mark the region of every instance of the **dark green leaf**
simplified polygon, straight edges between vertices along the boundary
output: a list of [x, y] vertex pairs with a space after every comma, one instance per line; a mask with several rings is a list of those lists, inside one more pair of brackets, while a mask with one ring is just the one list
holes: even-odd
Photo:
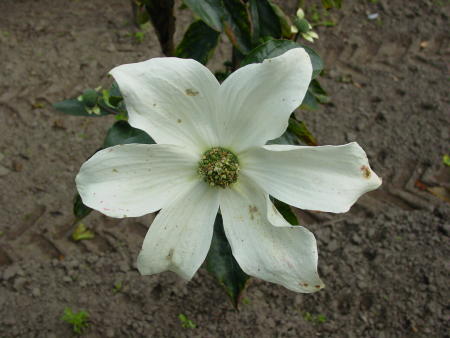
[[119, 106], [119, 104], [123, 101], [123, 97], [119, 96], [109, 96], [109, 104], [115, 107]]
[[337, 8], [341, 8], [342, 4], [342, 0], [321, 0], [322, 4], [325, 9]]
[[310, 82], [309, 89], [308, 89], [316, 98], [320, 103], [324, 104], [329, 102], [329, 97], [327, 93], [322, 87], [321, 85], [317, 79], [315, 79]]
[[282, 216], [284, 217], [286, 221], [292, 225], [299, 225], [299, 222], [296, 215], [294, 213], [289, 205], [281, 201], [271, 197], [273, 203]]
[[299, 141], [297, 137], [291, 131], [287, 130], [280, 136], [277, 139], [271, 140], [266, 144], [275, 144], [284, 145], [288, 144], [293, 145], [298, 145], [299, 143]]
[[282, 31], [279, 19], [278, 18], [268, 0], [250, 0], [250, 8], [251, 16], [253, 27], [253, 36], [255, 42], [259, 41], [261, 37], [265, 37], [267, 36], [275, 38], [282, 38]]
[[82, 219], [88, 215], [93, 209], [90, 208], [83, 204], [83, 203], [79, 194], [77, 192], [77, 194], [74, 199], [73, 210], [73, 212], [76, 218], [76, 221], [78, 221]]
[[185, 0], [186, 5], [202, 20], [209, 26], [215, 30], [226, 33], [233, 45], [246, 55], [252, 48], [251, 33], [251, 27], [249, 15], [246, 5], [240, 0], [206, 0], [202, 1], [196, 0]]
[[209, 26], [220, 33], [223, 30], [222, 21], [225, 15], [225, 10], [221, 0], [205, 0], [201, 1], [197, 0], [184, 0], [185, 4], [202, 20]]
[[94, 116], [94, 117], [106, 115], [114, 113], [114, 112], [101, 109], [97, 106], [93, 107], [92, 109], [86, 106], [82, 99], [76, 99], [70, 99], [55, 103], [53, 106], [55, 109], [65, 114], [71, 115], [82, 116]]
[[246, 286], [247, 282], [250, 277], [246, 274], [242, 270], [234, 258], [223, 228], [222, 216], [217, 214], [214, 226], [214, 232], [210, 249], [206, 259], [206, 268], [209, 273], [214, 276], [226, 292], [233, 304], [233, 305], [237, 310], [242, 293]]
[[162, 52], [167, 56], [172, 56], [174, 52], [174, 46], [173, 37], [175, 30], [174, 4], [174, 0], [140, 0], [145, 6], [157, 35], [161, 46]]
[[122, 97], [122, 95], [119, 87], [117, 83], [117, 82], [114, 81], [111, 86], [109, 90], [109, 92], [110, 96], [115, 97]]
[[314, 111], [319, 108], [319, 103], [322, 104], [329, 103], [330, 99], [326, 92], [322, 87], [317, 79], [313, 79], [310, 84], [308, 90], [302, 103], [301, 108]]
[[241, 53], [245, 54], [249, 53], [252, 48], [250, 16], [246, 5], [240, 0], [222, 0], [224, 5], [225, 13], [223, 20], [223, 26], [224, 30], [231, 42]]
[[290, 38], [292, 35], [291, 28], [292, 24], [290, 19], [289, 18], [279, 6], [275, 4], [270, 0], [268, 0], [268, 2], [272, 8], [280, 23], [282, 36], [286, 38]]
[[183, 38], [183, 39], [176, 49], [175, 56], [183, 58], [191, 58], [196, 60], [203, 64], [206, 64], [213, 53], [218, 42], [220, 33], [211, 28], [202, 21], [198, 20], [190, 25]]
[[242, 62], [240, 66], [244, 66], [248, 64], [261, 62], [265, 59], [279, 56], [289, 50], [295, 48], [303, 47], [310, 57], [313, 69], [313, 78], [319, 75], [323, 68], [323, 63], [320, 57], [314, 50], [309, 47], [290, 40], [269, 40], [252, 50], [245, 58]]
[[121, 120], [115, 123], [108, 131], [102, 148], [105, 148], [121, 144], [139, 143], [142, 144], [155, 144], [154, 140], [146, 133], [142, 130], [135, 128], [131, 127], [127, 121]]
[[290, 118], [289, 123], [288, 129], [283, 133], [283, 135], [276, 139], [267, 142], [267, 144], [278, 144], [282, 145], [284, 144], [295, 145], [304, 144], [312, 146], [316, 146], [318, 145], [316, 140], [312, 134], [307, 128], [304, 122], [298, 121], [294, 118]]
[[319, 107], [319, 103], [313, 93], [312, 93], [309, 88], [304, 98], [300, 107], [301, 108], [307, 110], [314, 111], [318, 109]]
[[317, 146], [318, 144], [316, 140], [312, 134], [308, 129], [303, 121], [298, 121], [294, 118], [290, 118], [289, 120], [288, 131], [292, 132], [301, 142], [310, 146]]
[[101, 107], [105, 107], [105, 106], [114, 110], [115, 112], [122, 111], [122, 107], [121, 103], [123, 103], [123, 98], [116, 84], [115, 81], [109, 90], [102, 90], [102, 96], [99, 98], [98, 102]]

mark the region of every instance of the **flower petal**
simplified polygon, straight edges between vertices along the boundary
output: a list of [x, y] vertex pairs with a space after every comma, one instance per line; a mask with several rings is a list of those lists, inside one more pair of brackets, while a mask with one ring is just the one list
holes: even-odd
[[200, 180], [197, 185], [161, 211], [155, 219], [147, 233], [137, 263], [140, 274], [147, 275], [170, 270], [187, 280], [191, 279], [206, 257], [212, 240], [213, 226], [219, 205], [218, 200], [218, 190], [210, 187]]
[[193, 186], [199, 179], [196, 171], [199, 158], [181, 146], [166, 145], [127, 144], [112, 147], [99, 151], [83, 164], [76, 178], [76, 185], [84, 204], [112, 217], [136, 217], [159, 210], [180, 193]]
[[[267, 209], [267, 202], [263, 191], [244, 177], [240, 177], [240, 181], [230, 189], [226, 189], [220, 192], [220, 206], [224, 222], [225, 233], [232, 249], [233, 255], [243, 270], [248, 274], [270, 282], [280, 284], [293, 291], [308, 293], [319, 290], [324, 286], [317, 273], [317, 264], [318, 258], [316, 242], [312, 233], [302, 226], [289, 226], [279, 213], [271, 212]], [[278, 227], [272, 225], [268, 218], [268, 213]]]
[[129, 123], [134, 127], [146, 131], [158, 143], [184, 145], [192, 146], [203, 151], [213, 145], [217, 145], [217, 133], [214, 113], [216, 109], [216, 99], [220, 85], [212, 73], [205, 67], [194, 60], [174, 58], [154, 58], [143, 62], [122, 65], [115, 68], [110, 72], [117, 82], [124, 97], [129, 116]]
[[380, 186], [381, 180], [370, 168], [367, 157], [364, 151], [356, 142], [338, 146], [324, 146], [312, 147], [272, 145], [252, 149], [240, 156], [243, 172], [256, 181], [267, 193], [284, 202], [299, 208], [339, 213], [348, 211], [361, 195]]
[[296, 48], [288, 51], [281, 56], [266, 60], [259, 64], [251, 64], [239, 69], [228, 77], [221, 86], [220, 91], [223, 112], [218, 115], [219, 125], [222, 126], [220, 137], [222, 145], [237, 152], [250, 147], [263, 145], [269, 140], [277, 138], [286, 130], [290, 114], [301, 104], [310, 83], [312, 72], [312, 65], [308, 55], [303, 48]]

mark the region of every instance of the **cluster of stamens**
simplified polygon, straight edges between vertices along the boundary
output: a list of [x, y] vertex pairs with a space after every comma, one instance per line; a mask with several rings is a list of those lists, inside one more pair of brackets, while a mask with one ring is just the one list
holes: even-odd
[[225, 188], [237, 181], [240, 168], [237, 156], [228, 150], [220, 147], [214, 147], [204, 153], [199, 163], [198, 172], [210, 186], [217, 186]]

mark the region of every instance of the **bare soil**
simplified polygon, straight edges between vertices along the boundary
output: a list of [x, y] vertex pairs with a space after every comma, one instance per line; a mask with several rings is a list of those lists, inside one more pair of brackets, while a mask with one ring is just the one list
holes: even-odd
[[[90, 337], [449, 337], [450, 294], [448, 269], [450, 224], [448, 203], [427, 191], [425, 187], [449, 188], [449, 168], [442, 165], [442, 156], [449, 151], [448, 60], [450, 55], [448, 30], [449, 6], [446, 1], [346, 1], [342, 10], [333, 13], [336, 27], [318, 29], [321, 38], [314, 46], [326, 60], [326, 73], [321, 80], [333, 100], [316, 112], [297, 112], [311, 128], [322, 144], [340, 144], [350, 141], [358, 141], [368, 153], [373, 169], [385, 180], [382, 189], [362, 197], [348, 214], [336, 215], [301, 212], [318, 239], [320, 273], [328, 287], [315, 294], [296, 294], [276, 285], [253, 279], [239, 313], [235, 311], [211, 277], [203, 269], [187, 284], [171, 273], [141, 278], [135, 267], [135, 259], [153, 216], [116, 220], [94, 213], [83, 221], [97, 234], [94, 239], [74, 243], [68, 236], [73, 222], [72, 199], [75, 192], [74, 178], [82, 162], [101, 144], [106, 130], [114, 120], [110, 118], [82, 118], [61, 116], [51, 108], [51, 103], [78, 95], [83, 89], [109, 83], [106, 73], [116, 65], [138, 61], [162, 55], [152, 29], [146, 32], [143, 42], [139, 43], [129, 34], [137, 31], [132, 23], [129, 2], [121, 0], [101, 1], [2, 0], [0, 4], [0, 136], [0, 337], [69, 337], [74, 335], [69, 325], [60, 319], [65, 307], [90, 312], [90, 326], [84, 335]], [[181, 10], [177, 30], [178, 39], [192, 16]], [[218, 70], [228, 52], [221, 48], [211, 67]], [[178, 316], [181, 312], [196, 324], [196, 328], [183, 328]], [[295, 1], [280, 2], [291, 13], [295, 13]], [[369, 20], [367, 14], [379, 13], [379, 20]]]

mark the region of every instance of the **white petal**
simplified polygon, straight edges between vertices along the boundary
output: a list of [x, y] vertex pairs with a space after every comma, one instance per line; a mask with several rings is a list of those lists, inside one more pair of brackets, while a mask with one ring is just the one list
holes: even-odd
[[[241, 176], [239, 182], [230, 189], [226, 189], [220, 192], [220, 206], [223, 218], [225, 233], [232, 249], [233, 255], [243, 270], [248, 274], [270, 282], [280, 284], [289, 289], [298, 292], [315, 292], [324, 286], [317, 273], [317, 264], [318, 258], [316, 242], [312, 233], [302, 226], [289, 226], [281, 217], [278, 212], [268, 211], [264, 192]], [[273, 226], [267, 217], [268, 213], [275, 224], [282, 227]]]
[[195, 60], [174, 58], [154, 58], [143, 62], [122, 65], [115, 68], [110, 72], [117, 82], [123, 95], [129, 115], [129, 123], [134, 127], [146, 131], [157, 143], [168, 144], [187, 145], [203, 151], [212, 145], [217, 145], [215, 115], [219, 83], [210, 71]]
[[348, 211], [360, 196], [367, 192], [378, 188], [382, 181], [370, 168], [367, 157], [364, 151], [356, 142], [344, 145], [338, 146], [330, 146], [308, 147], [271, 145], [252, 149], [240, 156], [243, 172], [256, 181], [267, 193], [284, 202], [299, 208], [339, 213]]
[[170, 270], [187, 280], [191, 279], [206, 257], [212, 240], [213, 226], [218, 209], [218, 190], [210, 187], [201, 180], [195, 187], [166, 207], [162, 209], [153, 222], [146, 236], [137, 262], [140, 273], [144, 275], [154, 274]]
[[263, 145], [269, 140], [279, 137], [287, 128], [289, 116], [301, 103], [309, 85], [312, 73], [312, 65], [308, 55], [303, 48], [296, 48], [288, 51], [281, 56], [266, 60], [259, 64], [251, 64], [241, 68], [232, 74], [225, 80], [220, 89], [220, 94], [222, 113], [217, 116], [221, 130], [220, 139], [222, 145], [237, 152], [250, 147]]
[[76, 178], [77, 187], [84, 204], [112, 217], [136, 217], [159, 210], [180, 193], [195, 185], [199, 178], [196, 172], [198, 160], [195, 155], [187, 151], [184, 147], [169, 145], [126, 144], [112, 147], [99, 151], [83, 164]]

